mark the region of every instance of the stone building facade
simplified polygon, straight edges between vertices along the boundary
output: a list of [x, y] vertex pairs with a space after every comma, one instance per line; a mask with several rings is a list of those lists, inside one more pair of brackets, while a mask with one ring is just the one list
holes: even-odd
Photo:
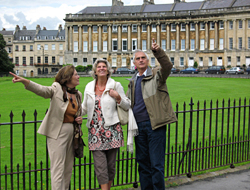
[[74, 65], [85, 65], [92, 64], [98, 58], [105, 58], [110, 62], [113, 68], [125, 66], [133, 69], [133, 53], [135, 49], [141, 49], [149, 54], [150, 64], [153, 67], [158, 65], [150, 50], [152, 39], [156, 39], [157, 43], [166, 51], [175, 67], [180, 68], [193, 66], [196, 61], [198, 66], [203, 69], [213, 65], [236, 66], [250, 65], [250, 0], [208, 0], [197, 2], [188, 2], [176, 0], [171, 4], [154, 4], [154, 0], [143, 0], [142, 5], [124, 6], [123, 2], [119, 0], [112, 0], [112, 6], [105, 6], [87, 7], [76, 14], [67, 14], [65, 18], [65, 62]]

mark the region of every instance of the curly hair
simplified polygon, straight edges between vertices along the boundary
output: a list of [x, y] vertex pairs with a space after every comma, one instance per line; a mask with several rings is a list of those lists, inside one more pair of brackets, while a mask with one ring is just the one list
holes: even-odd
[[90, 75], [95, 79], [98, 77], [95, 75], [95, 73], [97, 69], [97, 65], [100, 63], [104, 63], [106, 64], [108, 73], [107, 78], [111, 77], [111, 75], [113, 71], [113, 70], [110, 65], [108, 61], [104, 59], [97, 59], [94, 63], [92, 69], [92, 71], [90, 71]]

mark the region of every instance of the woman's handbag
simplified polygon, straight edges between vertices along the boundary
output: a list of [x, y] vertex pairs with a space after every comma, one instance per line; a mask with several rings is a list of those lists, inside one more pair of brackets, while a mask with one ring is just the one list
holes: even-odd
[[[117, 105], [117, 109], [118, 115], [121, 125], [127, 125], [128, 123], [128, 111], [125, 111], [124, 109]], [[116, 83], [115, 81], [115, 86], [114, 90], [116, 90]]]
[[75, 124], [74, 127], [73, 146], [74, 144], [74, 156], [77, 158], [82, 158], [83, 156], [83, 150], [84, 146], [86, 146], [81, 136], [82, 136], [82, 133], [81, 126], [77, 124]]

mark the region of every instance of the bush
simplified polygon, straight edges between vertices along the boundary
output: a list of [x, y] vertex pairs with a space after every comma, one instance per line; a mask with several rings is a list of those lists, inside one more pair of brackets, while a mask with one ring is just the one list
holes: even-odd
[[87, 68], [86, 67], [86, 66], [79, 65], [75, 67], [76, 71], [79, 72], [85, 72]]
[[193, 67], [196, 68], [198, 67], [198, 64], [195, 60]]

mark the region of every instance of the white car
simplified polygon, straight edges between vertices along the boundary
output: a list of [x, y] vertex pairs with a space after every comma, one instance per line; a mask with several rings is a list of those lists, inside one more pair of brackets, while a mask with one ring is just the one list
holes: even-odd
[[231, 69], [227, 70], [226, 69], [226, 74], [244, 74], [244, 69], [240, 67], [233, 67]]

